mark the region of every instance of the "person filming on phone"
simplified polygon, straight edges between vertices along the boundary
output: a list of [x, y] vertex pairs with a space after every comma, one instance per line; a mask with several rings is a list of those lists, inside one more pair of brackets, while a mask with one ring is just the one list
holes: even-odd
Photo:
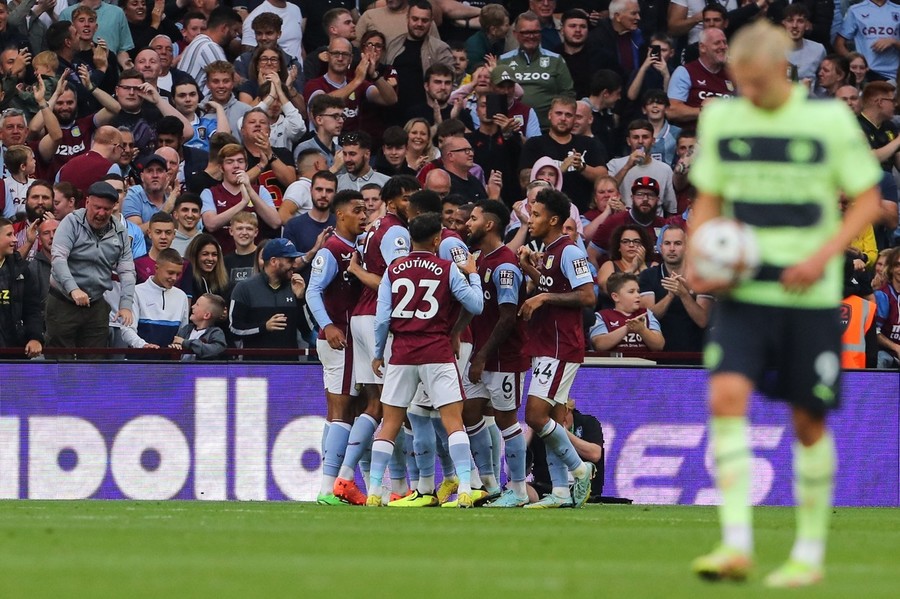
[[651, 150], [655, 140], [653, 126], [648, 120], [638, 119], [629, 123], [626, 141], [630, 150], [628, 155], [610, 160], [606, 165], [610, 175], [618, 182], [623, 202], [628, 207], [632, 206], [632, 184], [643, 177], [650, 177], [660, 184], [661, 190], [659, 201], [659, 215], [677, 213], [677, 202], [672, 184], [673, 175], [672, 168], [667, 164], [653, 157]]
[[486, 174], [495, 171], [502, 173], [502, 182], [501, 199], [510, 206], [521, 197], [517, 173], [523, 142], [520, 133], [522, 129], [518, 121], [507, 114], [507, 102], [504, 94], [482, 94], [476, 99], [476, 108], [479, 124], [476, 130], [465, 135], [474, 150], [474, 162], [480, 165]]
[[488, 176], [487, 187], [469, 172], [474, 163], [474, 151], [471, 144], [464, 136], [449, 136], [441, 146], [441, 151], [444, 168], [450, 176], [451, 183], [450, 194], [459, 194], [473, 201], [492, 199], [499, 199], [502, 186], [502, 174], [498, 171], [492, 171]]

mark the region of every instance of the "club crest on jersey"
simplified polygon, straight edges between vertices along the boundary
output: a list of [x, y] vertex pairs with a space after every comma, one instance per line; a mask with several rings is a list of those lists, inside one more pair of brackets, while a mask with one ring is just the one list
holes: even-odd
[[204, 126], [199, 126], [197, 130], [197, 132], [198, 138], [202, 140], [206, 140], [207, 136], [207, 128]]
[[555, 256], [551, 254], [547, 258], [546, 262], [545, 263], [545, 269], [549, 270], [550, 269], [551, 269], [554, 262], [554, 260]]
[[541, 68], [545, 68], [549, 67], [550, 63], [550, 58], [548, 57], [540, 57], [539, 61], [539, 65]]
[[490, 282], [491, 277], [492, 273], [492, 269], [488, 268], [485, 272], [483, 280], [485, 284]]
[[731, 80], [726, 80], [725, 83], [726, 88], [729, 92], [733, 92], [734, 90], [734, 86]]
[[76, 125], [74, 125], [70, 130], [73, 137], [80, 137], [81, 133], [80, 128]]

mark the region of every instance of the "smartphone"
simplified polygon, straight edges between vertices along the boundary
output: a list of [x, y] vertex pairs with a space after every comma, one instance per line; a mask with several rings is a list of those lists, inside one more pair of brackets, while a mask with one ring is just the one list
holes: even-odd
[[497, 115], [507, 116], [507, 98], [506, 94], [490, 93], [486, 95], [486, 114], [489, 119]]
[[710, 6], [716, 6], [721, 4], [716, 0], [705, 0], [705, 6], [709, 7]]
[[649, 52], [650, 56], [657, 60], [661, 59], [661, 46], [657, 45], [651, 45]]

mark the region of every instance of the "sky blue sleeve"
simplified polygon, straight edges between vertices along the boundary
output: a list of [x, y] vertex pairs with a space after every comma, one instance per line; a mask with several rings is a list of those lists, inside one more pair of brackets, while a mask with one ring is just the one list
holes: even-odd
[[848, 9], [843, 18], [839, 34], [843, 38], [850, 41], [854, 40], [857, 30], [857, 23], [853, 11]]
[[338, 270], [338, 265], [332, 253], [324, 248], [320, 248], [311, 262], [311, 272], [308, 287], [306, 293], [306, 302], [321, 330], [332, 323], [325, 306], [322, 295], [334, 279]]
[[589, 332], [589, 338], [592, 338], [601, 335], [609, 333], [605, 322], [599, 314], [600, 313], [595, 313], [595, 321], [591, 328]]
[[217, 213], [214, 200], [210, 189], [202, 189], [200, 196], [202, 201], [201, 214], [208, 212]]
[[678, 66], [671, 76], [667, 92], [668, 98], [686, 102], [689, 96], [691, 85], [690, 76], [688, 72], [683, 66]]
[[646, 313], [648, 318], [647, 319], [647, 326], [649, 330], [661, 332], [661, 326], [658, 320], [652, 312], [648, 310]]
[[502, 264], [496, 269], [492, 275], [493, 282], [497, 291], [497, 302], [499, 305], [506, 304], [518, 304], [519, 294], [523, 279], [522, 270], [511, 264]]
[[451, 264], [450, 273], [450, 281], [451, 293], [462, 305], [465, 310], [471, 314], [475, 315], [482, 314], [484, 297], [482, 293], [480, 280], [477, 273], [470, 275], [467, 282], [466, 278], [455, 264]]
[[375, 335], [375, 359], [383, 359], [387, 339], [388, 335], [392, 308], [392, 296], [390, 280], [388, 276], [384, 276], [379, 286], [378, 293], [377, 307], [374, 321]]
[[380, 249], [381, 253], [386, 265], [389, 265], [395, 260], [409, 255], [410, 241], [408, 230], [401, 226], [391, 226], [385, 233], [381, 240]]
[[563, 249], [561, 263], [560, 267], [573, 289], [585, 284], [593, 282], [587, 256], [585, 252], [575, 245], [571, 245]]
[[879, 331], [881, 326], [886, 322], [889, 316], [890, 307], [888, 295], [880, 290], [875, 291], [876, 309], [876, 326]]
[[468, 260], [469, 253], [468, 248], [460, 238], [456, 237], [449, 237], [441, 241], [438, 252], [440, 258], [454, 262], [459, 267], [465, 264]]

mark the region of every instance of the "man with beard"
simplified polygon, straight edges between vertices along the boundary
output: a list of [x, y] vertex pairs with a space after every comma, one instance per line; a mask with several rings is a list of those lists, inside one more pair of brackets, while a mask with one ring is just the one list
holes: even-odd
[[582, 9], [572, 9], [565, 12], [561, 19], [562, 46], [559, 53], [565, 62], [573, 79], [576, 98], [582, 98], [588, 96], [591, 75], [597, 68], [591, 64], [590, 55], [585, 49], [589, 26], [589, 16]]
[[168, 164], [165, 158], [157, 154], [152, 154], [141, 160], [139, 165], [140, 169], [141, 185], [136, 185], [129, 188], [125, 197], [122, 212], [126, 219], [138, 225], [144, 233], [148, 234], [148, 225], [153, 214], [163, 209], [166, 199], [166, 189], [168, 181]]
[[581, 213], [587, 210], [587, 203], [592, 193], [593, 182], [596, 178], [607, 174], [606, 163], [606, 151], [597, 140], [572, 134], [576, 109], [576, 101], [568, 97], [557, 97], [552, 100], [548, 113], [549, 131], [539, 137], [529, 139], [525, 144], [521, 155], [520, 168], [530, 168], [542, 157], [548, 157], [559, 162], [559, 167], [563, 174], [562, 190], [574, 203]]
[[680, 352], [701, 352], [703, 345], [703, 334], [707, 326], [714, 301], [713, 296], [706, 294], [696, 294], [688, 286], [684, 276], [684, 264], [686, 244], [686, 233], [682, 228], [675, 225], [667, 225], [662, 231], [660, 241], [661, 264], [648, 268], [639, 275], [642, 307], [652, 312], [659, 321], [663, 335], [666, 341], [665, 351]]
[[334, 496], [333, 487], [345, 453], [354, 416], [352, 401], [358, 393], [353, 374], [352, 339], [350, 332], [350, 316], [361, 294], [362, 286], [359, 280], [347, 272], [356, 251], [357, 238], [365, 231], [366, 219], [365, 203], [359, 191], [347, 190], [335, 194], [333, 202], [335, 217], [335, 233], [328, 238], [313, 259], [309, 286], [306, 297], [309, 308], [320, 329], [316, 346], [318, 355], [323, 365], [323, 376], [328, 408], [327, 423], [323, 432], [323, 477], [317, 500], [319, 504], [332, 505], [343, 502]]
[[389, 83], [375, 71], [378, 65], [364, 55], [353, 73], [352, 79], [348, 77], [352, 56], [352, 46], [349, 41], [343, 38], [335, 38], [328, 44], [328, 68], [323, 76], [308, 81], [304, 89], [304, 95], [309, 102], [318, 95], [324, 93], [344, 100], [344, 128], [348, 131], [355, 131], [359, 129], [359, 113], [365, 101], [382, 106], [391, 106], [397, 103], [397, 93]]
[[660, 215], [677, 213], [677, 201], [674, 193], [672, 168], [666, 163], [653, 157], [651, 150], [655, 140], [653, 126], [648, 120], [638, 119], [631, 122], [628, 127], [627, 143], [631, 151], [628, 155], [610, 160], [606, 165], [610, 176], [614, 177], [618, 184], [623, 203], [627, 206], [632, 206], [631, 186], [636, 180], [647, 177], [654, 179], [661, 187]]
[[207, 75], [205, 67], [217, 61], [226, 61], [227, 57], [224, 50], [236, 36], [240, 35], [241, 17], [230, 7], [220, 6], [211, 12], [207, 21], [207, 31], [197, 35], [184, 51], [179, 60], [179, 66], [196, 81], [202, 90], [206, 82]]
[[79, 190], [85, 189], [95, 182], [100, 180], [109, 173], [122, 175], [118, 163], [122, 150], [122, 134], [114, 127], [107, 124], [98, 128], [94, 135], [90, 150], [67, 161], [57, 173], [57, 182], [70, 182]]
[[625, 224], [633, 224], [642, 227], [655, 245], [657, 238], [657, 231], [666, 224], [665, 219], [658, 215], [657, 208], [659, 201], [660, 187], [657, 181], [649, 177], [643, 177], [634, 181], [631, 189], [633, 202], [630, 209], [613, 214], [597, 229], [588, 247], [588, 255], [592, 263], [596, 266], [605, 259], [609, 248], [609, 242], [613, 231], [618, 227]]
[[370, 164], [372, 141], [371, 136], [367, 133], [360, 131], [346, 134], [341, 138], [341, 142], [345, 171], [338, 176], [337, 191], [349, 189], [360, 191], [363, 186], [373, 183], [381, 187], [386, 183], [389, 177], [374, 170]]
[[36, 254], [40, 249], [40, 243], [35, 243], [38, 239], [38, 230], [44, 219], [52, 217], [52, 205], [53, 191], [52, 186], [48, 181], [39, 180], [32, 183], [28, 189], [25, 204], [25, 219], [15, 223], [14, 230], [18, 244], [16, 248], [22, 257], [29, 261], [33, 260]]
[[298, 270], [308, 279], [309, 273], [308, 266], [314, 254], [321, 246], [324, 238], [333, 227], [336, 219], [331, 209], [331, 204], [337, 188], [337, 177], [328, 170], [316, 172], [311, 178], [310, 188], [312, 207], [309, 211], [289, 220], [284, 227], [283, 236], [293, 242], [302, 254]]
[[[263, 270], [257, 275], [236, 285], [232, 294], [228, 312], [230, 329], [242, 342], [244, 348], [280, 348], [297, 349], [297, 331], [303, 320], [301, 316], [306, 285], [302, 277], [293, 272], [294, 262], [301, 254], [291, 241], [283, 238], [275, 238], [268, 242], [262, 252]], [[270, 360], [269, 356], [255, 359]], [[245, 357], [250, 360], [255, 358]]]
[[424, 77], [425, 102], [411, 107], [406, 114], [410, 118], [423, 118], [431, 125], [433, 134], [437, 125], [450, 118], [455, 118], [459, 120], [465, 125], [467, 130], [471, 131], [475, 129], [470, 112], [464, 108], [462, 103], [456, 102], [451, 104], [449, 100], [453, 85], [453, 70], [442, 64], [434, 64], [425, 72]]

